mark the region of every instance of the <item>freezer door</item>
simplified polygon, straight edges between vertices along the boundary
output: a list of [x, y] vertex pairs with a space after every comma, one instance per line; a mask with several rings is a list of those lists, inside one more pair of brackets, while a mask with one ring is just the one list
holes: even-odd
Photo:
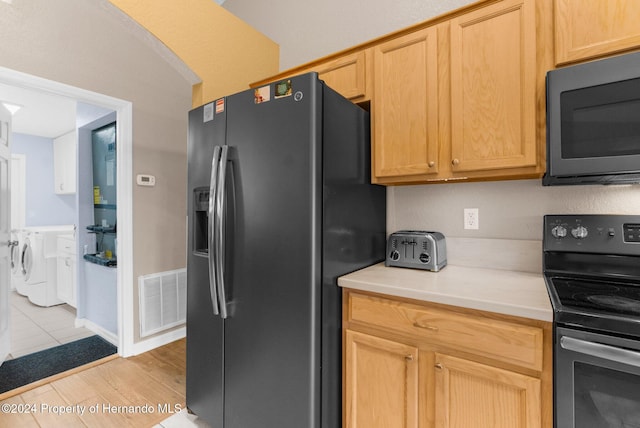
[[209, 205], [211, 181], [212, 161], [215, 147], [225, 143], [225, 112], [216, 113], [211, 104], [191, 111], [189, 115], [188, 156], [188, 240], [187, 289], [187, 355], [186, 378], [186, 402], [189, 409], [211, 425], [217, 427], [223, 427], [223, 400], [224, 396], [223, 359], [223, 342], [224, 327], [223, 320], [216, 314], [215, 297], [211, 287], [209, 271], [210, 240], [209, 236], [210, 214]]
[[279, 87], [282, 97], [277, 98], [274, 85], [270, 85], [270, 93], [248, 91], [227, 98], [227, 142], [234, 154], [233, 167], [235, 179], [235, 221], [233, 236], [233, 251], [227, 251], [225, 260], [230, 270], [225, 292], [228, 305], [228, 317], [225, 321], [225, 428], [302, 428], [319, 426], [319, 395], [320, 354], [319, 313], [321, 273], [320, 259], [321, 193], [320, 100], [317, 94], [321, 87], [318, 81], [308, 76], [292, 79], [290, 87], [284, 84]]

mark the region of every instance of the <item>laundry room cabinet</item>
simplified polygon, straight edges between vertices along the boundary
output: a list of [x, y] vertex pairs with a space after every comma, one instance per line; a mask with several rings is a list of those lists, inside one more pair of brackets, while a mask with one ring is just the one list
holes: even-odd
[[75, 130], [54, 139], [53, 143], [54, 157], [54, 190], [56, 194], [75, 194], [77, 185], [76, 161], [77, 151], [77, 134]]
[[76, 257], [76, 245], [74, 235], [60, 235], [57, 240], [57, 290], [58, 298], [73, 307], [77, 307], [76, 298], [76, 283], [77, 285], [76, 268], [77, 264]]

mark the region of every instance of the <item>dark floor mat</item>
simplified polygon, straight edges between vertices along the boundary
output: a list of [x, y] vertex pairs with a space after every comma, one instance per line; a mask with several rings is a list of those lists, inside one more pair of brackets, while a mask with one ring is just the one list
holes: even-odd
[[51, 376], [100, 359], [116, 353], [118, 348], [95, 334], [94, 336], [82, 339], [52, 348], [6, 361], [0, 367], [0, 393], [8, 391]]

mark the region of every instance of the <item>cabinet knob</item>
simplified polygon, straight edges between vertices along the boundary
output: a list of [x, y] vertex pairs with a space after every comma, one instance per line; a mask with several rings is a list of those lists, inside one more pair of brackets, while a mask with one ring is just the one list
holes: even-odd
[[434, 367], [439, 370], [442, 370], [443, 369], [443, 365], [440, 363], [436, 363]]
[[459, 159], [456, 158], [452, 160], [452, 165], [456, 166], [459, 165], [460, 162]]
[[411, 354], [409, 354], [405, 356], [405, 360], [409, 362], [414, 360], [414, 356]]
[[428, 167], [431, 168], [433, 168], [435, 166], [435, 162], [433, 161], [429, 161], [428, 163]]

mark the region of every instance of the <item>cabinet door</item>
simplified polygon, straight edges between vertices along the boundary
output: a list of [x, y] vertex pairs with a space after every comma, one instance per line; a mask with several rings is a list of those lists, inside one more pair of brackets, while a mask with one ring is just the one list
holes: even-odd
[[66, 302], [70, 301], [72, 297], [71, 294], [71, 280], [72, 278], [70, 269], [69, 258], [65, 254], [60, 254], [57, 258], [57, 268], [56, 272], [57, 294], [58, 299], [62, 300]]
[[313, 68], [317, 70], [320, 79], [324, 81], [330, 87], [345, 97], [352, 100], [366, 97], [366, 51], [360, 51]]
[[418, 348], [349, 330], [346, 330], [345, 369], [345, 415], [347, 428], [417, 428], [418, 382]]
[[374, 46], [374, 93], [372, 109], [373, 121], [373, 166], [374, 182], [386, 177], [434, 174], [438, 173], [438, 119], [437, 30], [432, 27]]
[[535, 378], [458, 358], [436, 353], [436, 428], [541, 428], [541, 409], [540, 380]]
[[569, 62], [583, 60], [640, 47], [640, 2], [635, 0], [592, 1], [575, 0], [555, 0], [555, 42], [556, 64], [561, 64]]
[[498, 3], [455, 18], [451, 22], [451, 130], [452, 168], [453, 172], [489, 170], [536, 166], [536, 55], [535, 2], [511, 0]]
[[76, 132], [73, 131], [55, 139], [53, 143], [54, 151], [54, 190], [56, 194], [74, 194], [76, 190]]

